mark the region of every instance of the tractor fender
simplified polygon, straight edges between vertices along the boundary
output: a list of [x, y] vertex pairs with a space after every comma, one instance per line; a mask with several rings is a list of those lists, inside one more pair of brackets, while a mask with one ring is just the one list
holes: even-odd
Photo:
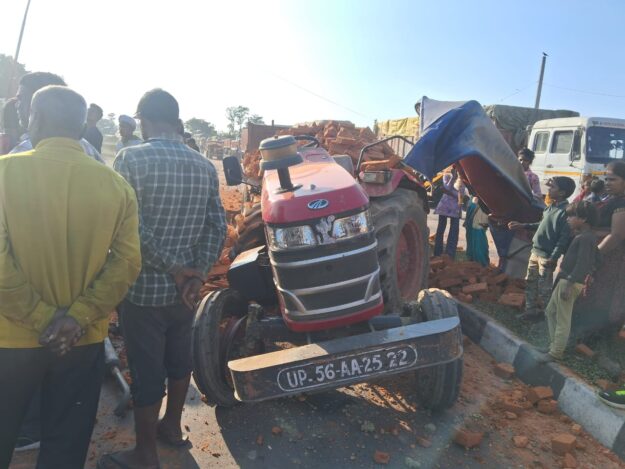
[[[370, 198], [384, 197], [389, 195], [399, 188], [403, 188], [416, 191], [420, 196], [424, 202], [427, 202], [427, 190], [422, 183], [415, 178], [398, 169], [391, 169], [392, 173], [391, 179], [386, 184], [380, 184], [361, 182], [361, 186]], [[427, 203], [423, 204], [427, 208]]]

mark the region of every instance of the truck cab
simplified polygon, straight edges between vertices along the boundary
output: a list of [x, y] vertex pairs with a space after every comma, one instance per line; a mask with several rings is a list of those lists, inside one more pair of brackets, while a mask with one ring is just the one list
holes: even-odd
[[542, 191], [546, 194], [546, 184], [549, 178], [556, 176], [567, 176], [573, 178], [576, 182], [576, 190], [573, 197], [579, 193], [583, 181], [587, 178], [604, 176], [607, 164], [613, 161], [623, 161], [625, 157], [625, 119], [594, 117], [571, 117], [567, 118], [548, 119], [536, 122], [532, 127], [528, 145], [535, 153], [535, 159], [531, 169], [540, 177]]

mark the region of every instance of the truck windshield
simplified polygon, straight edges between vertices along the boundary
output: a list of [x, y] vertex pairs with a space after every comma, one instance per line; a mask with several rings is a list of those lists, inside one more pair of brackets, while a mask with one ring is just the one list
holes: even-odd
[[618, 159], [623, 160], [625, 153], [625, 129], [620, 129], [594, 126], [587, 129], [587, 143], [586, 148], [587, 158], [589, 161], [606, 163]]

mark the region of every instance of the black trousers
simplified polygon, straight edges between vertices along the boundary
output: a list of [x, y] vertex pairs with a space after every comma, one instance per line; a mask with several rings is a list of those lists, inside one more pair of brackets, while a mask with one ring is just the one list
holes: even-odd
[[63, 357], [58, 357], [45, 348], [15, 349], [0, 348], [0, 469], [8, 468], [20, 428], [32, 399], [37, 397], [36, 392], [40, 387], [41, 411], [41, 444], [36, 469], [83, 469], [95, 421], [104, 373], [104, 354], [103, 343], [90, 345], [76, 347]]
[[165, 380], [180, 380], [187, 377], [192, 372], [192, 361], [191, 338], [194, 312], [181, 304], [165, 306], [140, 306], [125, 300], [118, 308], [119, 316], [127, 352], [132, 381], [130, 386], [135, 407], [144, 407], [153, 405], [165, 396]]

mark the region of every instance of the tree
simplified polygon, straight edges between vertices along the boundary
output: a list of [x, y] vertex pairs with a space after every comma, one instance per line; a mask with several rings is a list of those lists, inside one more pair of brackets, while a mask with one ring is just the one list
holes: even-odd
[[253, 114], [249, 116], [248, 121], [249, 123], [258, 124], [265, 124], [263, 117], [257, 114]]
[[195, 118], [195, 117], [190, 119], [185, 122], [185, 127], [193, 134], [197, 134], [201, 135], [205, 137], [210, 137], [216, 134], [215, 126], [211, 123], [203, 119]]
[[103, 135], [111, 135], [113, 136], [117, 134], [118, 128], [115, 113], [109, 113], [106, 118], [102, 118], [97, 124], [98, 129], [102, 132]]
[[20, 78], [27, 73], [27, 71], [22, 63], [18, 63], [16, 64], [11, 56], [0, 54], [0, 98], [8, 99], [14, 96], [17, 90], [17, 84]]
[[[247, 118], [249, 114], [249, 108], [240, 105], [238, 106], [228, 107], [226, 110], [226, 116], [229, 122], [228, 129], [232, 137], [240, 136], [242, 127]], [[235, 135], [235, 129], [238, 129], [238, 133]]]

